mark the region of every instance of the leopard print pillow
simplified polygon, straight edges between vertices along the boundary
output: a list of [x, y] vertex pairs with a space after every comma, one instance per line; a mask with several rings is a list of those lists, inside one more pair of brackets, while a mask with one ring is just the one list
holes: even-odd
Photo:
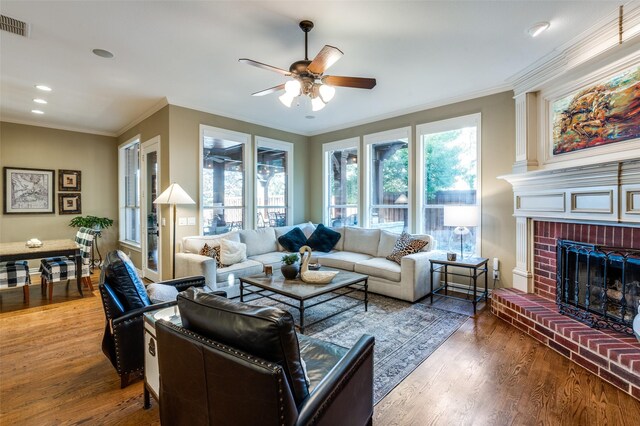
[[204, 247], [200, 250], [199, 254], [205, 256], [211, 257], [215, 259], [218, 268], [223, 268], [228, 266], [221, 263], [220, 258], [220, 246], [214, 246], [212, 247], [205, 243]]
[[405, 256], [410, 254], [417, 253], [425, 247], [428, 243], [428, 241], [417, 239], [413, 239], [409, 233], [403, 232], [396, 242], [392, 252], [386, 259], [393, 261], [401, 265], [401, 258]]

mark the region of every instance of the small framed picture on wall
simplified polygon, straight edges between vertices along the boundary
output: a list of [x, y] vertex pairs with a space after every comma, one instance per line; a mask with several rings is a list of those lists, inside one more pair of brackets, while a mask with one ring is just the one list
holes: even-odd
[[60, 215], [67, 214], [81, 214], [81, 193], [58, 193], [58, 201], [59, 213]]
[[59, 184], [59, 191], [81, 191], [81, 171], [75, 170], [58, 170]]

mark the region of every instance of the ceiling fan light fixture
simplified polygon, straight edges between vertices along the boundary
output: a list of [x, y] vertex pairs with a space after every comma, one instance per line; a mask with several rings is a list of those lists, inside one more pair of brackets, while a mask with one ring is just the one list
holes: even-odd
[[312, 111], [316, 112], [324, 108], [326, 104], [322, 101], [322, 99], [318, 96], [319, 97], [312, 98], [311, 102], [312, 106]]
[[321, 84], [319, 88], [319, 94], [321, 98], [324, 103], [327, 103], [332, 100], [335, 95], [335, 88], [331, 86], [325, 84]]
[[293, 100], [295, 96], [291, 95], [287, 92], [286, 92], [278, 98], [281, 102], [284, 105], [289, 108], [291, 107]]
[[287, 81], [285, 85], [285, 90], [286, 94], [290, 96], [292, 98], [296, 96], [300, 95], [301, 89], [301, 84], [298, 80], [294, 79]]

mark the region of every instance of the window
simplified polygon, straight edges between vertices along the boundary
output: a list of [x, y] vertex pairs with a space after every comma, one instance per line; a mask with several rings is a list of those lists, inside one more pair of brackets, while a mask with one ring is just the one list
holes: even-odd
[[292, 174], [293, 144], [285, 142], [256, 137], [256, 168], [255, 172], [256, 180], [256, 227], [271, 227], [288, 225], [292, 223]]
[[[444, 225], [444, 206], [462, 206], [475, 205], [479, 207], [473, 210], [477, 216], [470, 221], [480, 224], [480, 133], [481, 114], [474, 114], [452, 119], [420, 125], [416, 128], [419, 141], [418, 152], [418, 214], [419, 230], [432, 235], [440, 243], [439, 248], [460, 252], [460, 235], [453, 232], [454, 228]], [[480, 226], [469, 227], [470, 234], [463, 237], [465, 255], [480, 253]]]
[[140, 139], [137, 137], [129, 141], [119, 148], [119, 189], [120, 207], [119, 217], [120, 227], [119, 231], [120, 235], [120, 241], [136, 246], [140, 245], [140, 165]]
[[396, 130], [365, 136], [365, 145], [367, 149], [367, 206], [367, 222], [370, 227], [379, 228], [398, 233], [409, 227], [410, 215], [410, 171], [409, 150], [410, 128]]
[[246, 227], [247, 190], [246, 185], [246, 168], [250, 135], [201, 125], [201, 203], [201, 212], [200, 216], [202, 235], [210, 235], [224, 233], [236, 229], [242, 229]]
[[359, 138], [323, 144], [324, 171], [323, 175], [324, 195], [324, 223], [328, 226], [358, 226], [359, 182], [359, 168], [358, 164], [359, 150]]

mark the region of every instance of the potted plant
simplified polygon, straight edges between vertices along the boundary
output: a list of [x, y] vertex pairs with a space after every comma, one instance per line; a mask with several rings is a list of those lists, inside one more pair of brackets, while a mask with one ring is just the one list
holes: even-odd
[[285, 279], [291, 279], [291, 280], [296, 278], [299, 272], [298, 255], [296, 252], [291, 254], [283, 255], [281, 259], [282, 263], [281, 267], [281, 271]]
[[69, 226], [78, 228], [83, 227], [91, 228], [99, 232], [103, 229], [107, 229], [113, 225], [114, 221], [111, 219], [104, 217], [98, 217], [89, 215], [87, 216], [77, 216], [70, 220]]

